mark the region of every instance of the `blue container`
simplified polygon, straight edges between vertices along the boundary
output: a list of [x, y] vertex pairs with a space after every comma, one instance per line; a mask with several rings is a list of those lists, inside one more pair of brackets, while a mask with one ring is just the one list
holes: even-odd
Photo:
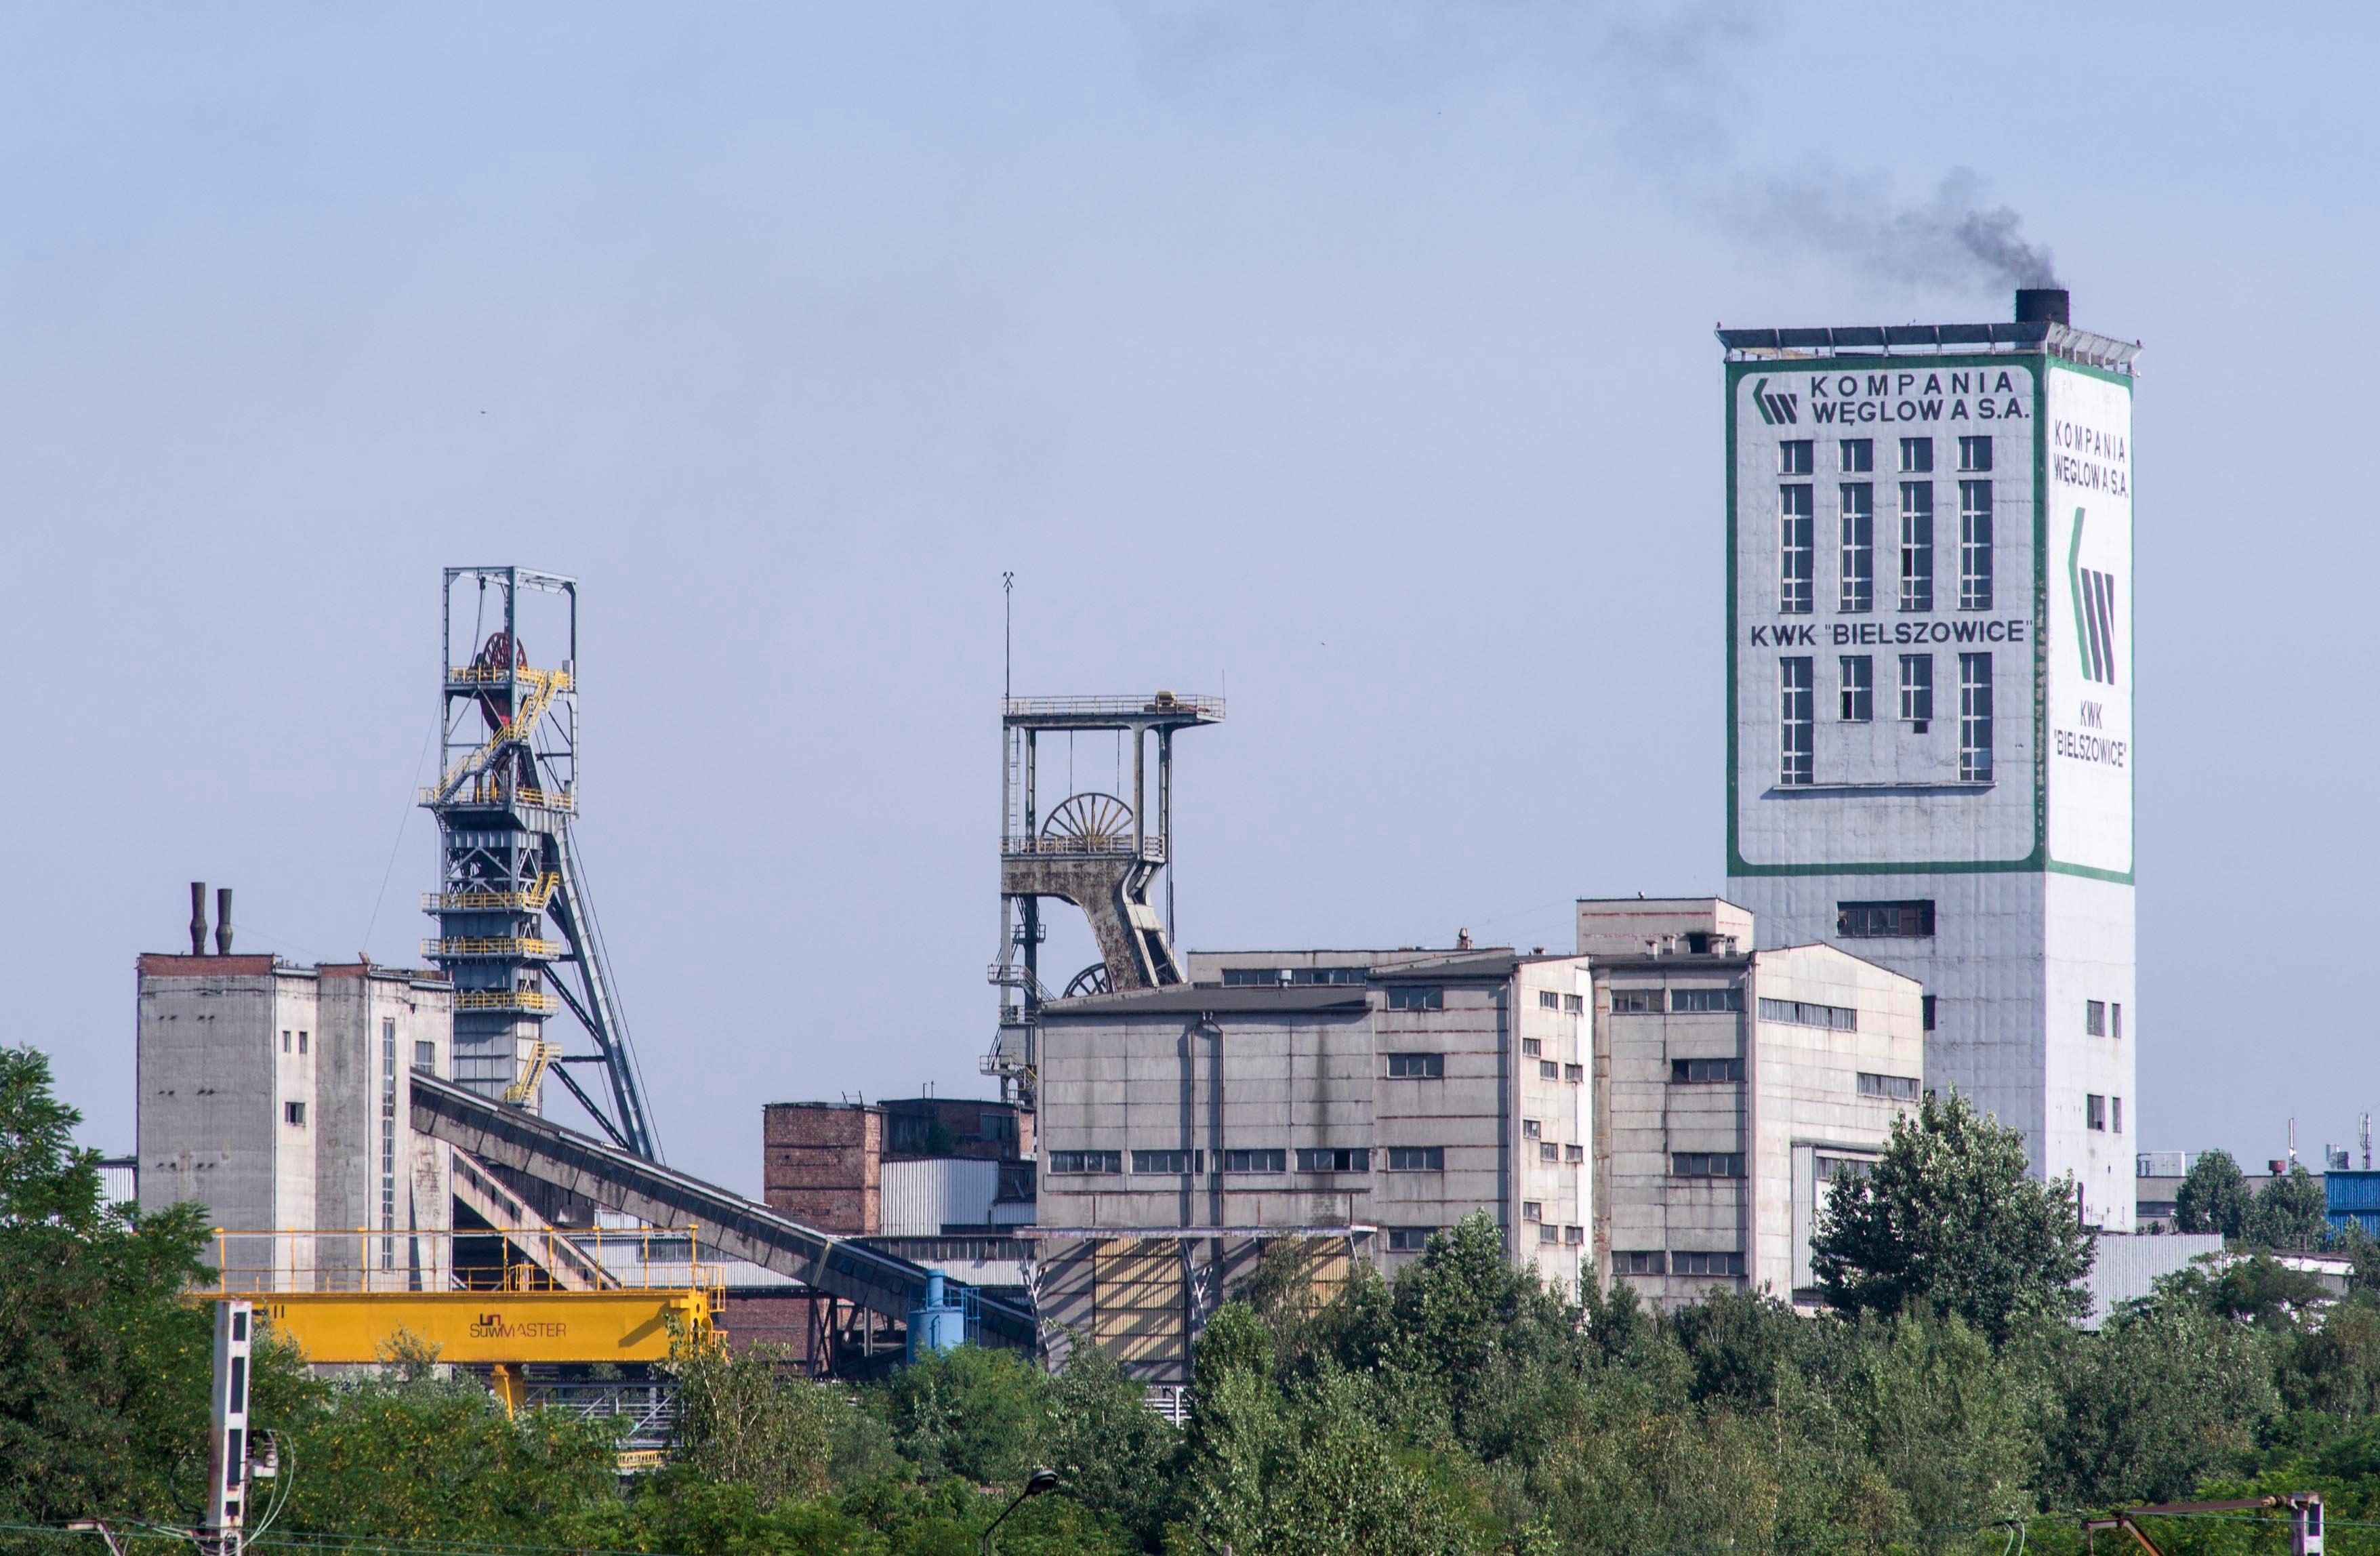
[[2325, 1174], [2324, 1184], [2326, 1204], [2326, 1220], [2331, 1226], [2340, 1228], [2354, 1223], [2366, 1232], [2380, 1237], [2380, 1170], [2331, 1170]]
[[944, 1275], [938, 1271], [929, 1271], [923, 1302], [911, 1307], [908, 1315], [906, 1361], [915, 1362], [922, 1355], [944, 1353], [967, 1342], [972, 1290], [962, 1287], [955, 1298], [951, 1295]]

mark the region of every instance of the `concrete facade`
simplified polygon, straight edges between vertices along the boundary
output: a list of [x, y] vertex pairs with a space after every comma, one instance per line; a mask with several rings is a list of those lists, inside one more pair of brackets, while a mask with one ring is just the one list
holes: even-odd
[[1428, 1234], [1484, 1210], [1502, 1228], [1513, 1260], [1573, 1287], [1589, 1225], [1585, 964], [1575, 956], [1414, 951], [1196, 954], [1193, 987], [1051, 1002], [1040, 1015], [1040, 1234], [1196, 1232], [1221, 1240], [1320, 1228], [1353, 1234], [1357, 1253], [1390, 1271], [1419, 1252]]
[[1925, 1082], [1921, 991], [1914, 980], [1824, 944], [1755, 951], [1756, 921], [1740, 906], [1716, 898], [1580, 902], [1578, 944], [1592, 965], [1595, 1266], [1601, 1278], [1624, 1277], [1664, 1307], [1691, 1302], [1714, 1286], [1815, 1301], [1809, 1250], [1818, 1211], [1838, 1175], [1860, 1172], [1881, 1152], [1894, 1119], [1913, 1109]]
[[418, 1067], [440, 1075], [450, 1061], [451, 987], [436, 974], [359, 964], [298, 967], [266, 955], [148, 955], [139, 958], [137, 996], [139, 1188], [144, 1209], [196, 1199], [217, 1229], [252, 1235], [226, 1239], [223, 1251], [234, 1281], [259, 1289], [350, 1286], [360, 1281], [405, 1289], [443, 1288], [451, 1263], [451, 1158], [448, 1148], [411, 1129], [409, 1077]]
[[2131, 346], [2067, 327], [2064, 294], [2017, 324], [1720, 332], [1727, 354], [1729, 728], [1727, 893], [1755, 915], [1762, 948], [1828, 942], [1919, 980], [1930, 1010], [1926, 1076], [2022, 1133], [2036, 1174], [2076, 1178], [2090, 1222], [2117, 1233], [2133, 1229], [2138, 1045], [2132, 860]]

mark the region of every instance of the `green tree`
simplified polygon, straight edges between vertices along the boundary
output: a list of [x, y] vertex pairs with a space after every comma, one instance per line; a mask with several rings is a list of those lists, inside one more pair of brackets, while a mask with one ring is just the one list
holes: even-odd
[[[200, 1267], [206, 1233], [194, 1205], [134, 1217], [103, 1204], [96, 1153], [72, 1147], [79, 1113], [54, 1098], [47, 1056], [27, 1047], [0, 1049], [0, 1520], [27, 1524], [108, 1513], [172, 1521], [193, 1517], [203, 1501], [212, 1315], [206, 1307], [181, 1299]], [[256, 1355], [253, 1407], [260, 1425], [274, 1425], [308, 1390], [287, 1348], [267, 1343]]]
[[788, 1375], [789, 1347], [759, 1344], [736, 1354], [721, 1343], [680, 1336], [674, 1344], [668, 1370], [677, 1382], [677, 1462], [695, 1477], [707, 1482], [748, 1486], [758, 1507], [767, 1511], [784, 1500], [822, 1497], [830, 1490], [839, 1445], [848, 1441], [859, 1421], [846, 1391]]
[[1064, 1373], [1054, 1381], [1050, 1392], [1050, 1424], [1046, 1461], [1061, 1474], [1066, 1493], [1083, 1505], [1111, 1517], [1144, 1543], [1154, 1544], [1171, 1510], [1172, 1486], [1182, 1444], [1181, 1432], [1148, 1407], [1143, 1385], [1125, 1376], [1116, 1360], [1097, 1346], [1077, 1347]]
[[2175, 1219], [2178, 1231], [2192, 1234], [2218, 1233], [2228, 1240], [2242, 1236], [2252, 1196], [2234, 1158], [2219, 1149], [2201, 1152], [2176, 1191]]
[[1021, 1482], [1039, 1460], [1049, 1428], [1048, 1377], [1016, 1352], [965, 1344], [905, 1367], [872, 1395], [902, 1454], [930, 1480], [953, 1475], [980, 1484]]
[[2274, 1179], [2252, 1200], [2240, 1236], [2264, 1247], [2281, 1249], [2309, 1249], [2320, 1246], [2327, 1232], [2325, 1193], [2301, 1164], [2293, 1164], [2286, 1173]]
[[1896, 1314], [1925, 1303], [1940, 1307], [2000, 1343], [2028, 1317], [2076, 1318], [2088, 1310], [2089, 1298], [2078, 1283], [2092, 1265], [2092, 1235], [2079, 1225], [2079, 1192], [2070, 1180], [2044, 1184], [2030, 1180], [2022, 1135], [1977, 1112], [1965, 1098], [1927, 1095], [1914, 1118], [1896, 1119], [1884, 1154], [1866, 1175], [1836, 1182], [1813, 1240], [1813, 1262], [1823, 1297], [1840, 1312]]

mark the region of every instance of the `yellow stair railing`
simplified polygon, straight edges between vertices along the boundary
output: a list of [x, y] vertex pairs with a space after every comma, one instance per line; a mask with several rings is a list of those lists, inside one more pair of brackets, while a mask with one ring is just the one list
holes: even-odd
[[557, 694], [568, 687], [570, 678], [566, 672], [522, 668], [510, 672], [513, 683], [528, 689], [511, 716], [495, 726], [481, 746], [460, 760], [443, 773], [432, 792], [442, 796], [455, 789], [470, 773], [481, 770], [504, 744], [528, 736]]
[[534, 1095], [546, 1069], [559, 1051], [556, 1046], [540, 1039], [533, 1043], [529, 1060], [520, 1077], [505, 1089], [504, 1101], [516, 1105], [524, 1104]]

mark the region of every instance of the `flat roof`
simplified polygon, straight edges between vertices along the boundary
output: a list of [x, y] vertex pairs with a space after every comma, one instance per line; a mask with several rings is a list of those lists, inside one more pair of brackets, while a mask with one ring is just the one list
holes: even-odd
[[1041, 1022], [1137, 1015], [1260, 1013], [1300, 1014], [1366, 1010], [1368, 1003], [1362, 987], [1352, 985], [1249, 985], [1245, 986], [1177, 985], [1163, 988], [1049, 1001], [1037, 1013]]

